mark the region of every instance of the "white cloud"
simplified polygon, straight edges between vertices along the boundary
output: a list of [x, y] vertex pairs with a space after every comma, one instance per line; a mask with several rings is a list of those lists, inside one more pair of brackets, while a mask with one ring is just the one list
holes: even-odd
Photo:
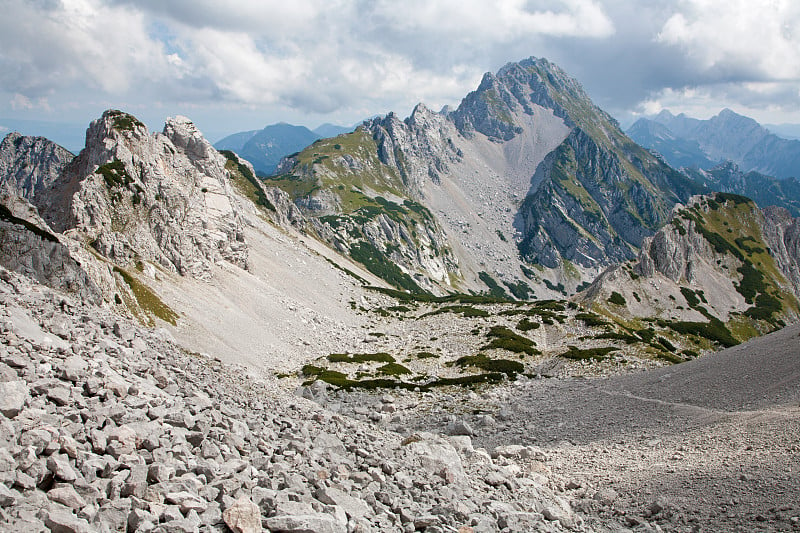
[[767, 79], [800, 80], [800, 3], [795, 0], [681, 0], [677, 6], [677, 10], [664, 24], [657, 38], [660, 42], [678, 47], [704, 69], [716, 71], [722, 75], [749, 72]]
[[482, 73], [531, 55], [551, 58], [582, 81], [597, 100], [617, 111], [682, 101], [699, 104], [703, 97], [689, 95], [683, 88], [703, 88], [707, 107], [722, 99], [797, 109], [800, 72], [800, 3], [796, 0], [666, 0], [656, 3], [640, 0], [439, 0], [242, 0], [234, 3], [215, 0], [47, 0], [22, 2], [0, 1], [0, 108], [34, 113], [49, 104], [58, 112], [76, 103], [97, 112], [103, 105], [164, 113], [195, 111], [227, 118], [237, 109], [244, 116], [270, 113], [276, 121], [304, 115], [351, 122], [368, 115], [394, 110], [403, 114], [420, 100], [433, 108], [456, 103], [479, 82]]
[[598, 3], [590, 0], [563, 0], [557, 8], [553, 8], [553, 2], [546, 2], [547, 8], [530, 7], [536, 3], [523, 0], [497, 0], [493, 2], [454, 0], [441, 0], [437, 2], [426, 0], [408, 0], [404, 2], [382, 0], [375, 3], [374, 11], [376, 16], [383, 18], [398, 28], [414, 31], [454, 34], [470, 40], [490, 39], [489, 44], [514, 40], [522, 36], [534, 34], [539, 35], [585, 37], [606, 37], [614, 33], [614, 26]]

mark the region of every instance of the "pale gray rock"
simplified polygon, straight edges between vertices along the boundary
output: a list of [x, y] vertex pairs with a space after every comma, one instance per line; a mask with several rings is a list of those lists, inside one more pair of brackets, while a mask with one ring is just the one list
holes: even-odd
[[33, 199], [38, 192], [50, 186], [58, 177], [66, 166], [74, 157], [72, 153], [60, 146], [42, 137], [23, 136], [15, 131], [5, 136], [0, 145], [0, 191], [8, 192], [29, 200]]
[[9, 418], [13, 418], [18, 415], [25, 405], [29, 398], [29, 389], [27, 384], [23, 381], [18, 380], [16, 381], [0, 382], [0, 413]]
[[75, 490], [72, 485], [64, 485], [53, 488], [46, 494], [50, 500], [64, 505], [74, 510], [78, 510], [86, 506], [86, 502], [84, 500]]
[[346, 533], [347, 529], [346, 524], [338, 520], [332, 515], [320, 513], [292, 516], [278, 516], [267, 518], [266, 522], [267, 528], [271, 531], [289, 533]]
[[54, 474], [56, 478], [63, 481], [70, 482], [77, 480], [77, 475], [74, 469], [70, 466], [68, 457], [55, 454], [47, 458], [47, 469]]
[[101, 299], [101, 292], [96, 283], [83, 266], [72, 254], [68, 240], [54, 233], [38, 215], [34, 207], [24, 200], [14, 196], [0, 195], [0, 264], [4, 267], [30, 277], [46, 285], [66, 292], [75, 294], [92, 302], [99, 303]]
[[246, 496], [243, 496], [238, 499], [222, 513], [222, 517], [226, 525], [235, 533], [259, 533], [262, 531], [261, 512], [258, 506]]
[[44, 522], [52, 533], [92, 533], [94, 530], [86, 520], [79, 518], [65, 509], [51, 509], [47, 514]]
[[16, 504], [17, 500], [18, 493], [10, 489], [4, 484], [0, 484], [0, 507], [8, 507], [12, 506]]

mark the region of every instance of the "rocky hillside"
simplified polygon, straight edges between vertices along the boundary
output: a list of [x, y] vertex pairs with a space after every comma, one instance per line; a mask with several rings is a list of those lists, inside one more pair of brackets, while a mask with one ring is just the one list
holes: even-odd
[[[730, 159], [745, 171], [755, 171], [782, 179], [789, 177], [800, 178], [800, 141], [781, 138], [775, 135], [752, 119], [738, 114], [728, 109], [724, 109], [717, 115], [707, 120], [694, 119], [682, 114], [676, 116], [665, 110], [649, 120], [659, 123], [669, 130], [671, 139], [664, 135], [657, 144], [641, 134], [645, 129], [640, 125], [633, 131], [629, 132], [634, 139], [645, 147], [658, 149], [671, 164], [679, 166], [698, 166], [706, 169], [705, 161], [710, 160], [716, 164]], [[697, 160], [689, 165], [680, 165], [672, 157], [674, 150], [681, 152], [680, 147], [688, 142], [697, 144], [702, 152]]]
[[[580, 85], [547, 60], [531, 58], [486, 75], [477, 90], [469, 94], [457, 109], [434, 113], [420, 104], [405, 121], [393, 114], [367, 122], [355, 133], [316, 143], [280, 166], [280, 175], [267, 183], [287, 191], [298, 206], [328, 229], [319, 232], [339, 249], [366, 241], [382, 259], [395, 263], [420, 286], [491, 292], [520, 298], [568, 293], [613, 262], [634, 257], [643, 238], [658, 229], [675, 203], [698, 191], [695, 185], [628, 139], [612, 118], [593, 104]], [[407, 208], [417, 204], [429, 210], [402, 231], [390, 223], [393, 205]], [[389, 227], [382, 237], [364, 229], [363, 213], [379, 213]], [[418, 242], [413, 236], [424, 228], [430, 239]], [[412, 239], [397, 239], [405, 232]]]
[[797, 319], [800, 308], [798, 301], [798, 219], [793, 219], [785, 209], [773, 207], [761, 210], [749, 199], [734, 194], [718, 193], [714, 195], [693, 197], [686, 205], [676, 207], [668, 224], [644, 242], [638, 259], [610, 269], [600, 276], [581, 299], [598, 309], [631, 319], [666, 325], [686, 334], [715, 337], [725, 343], [735, 339], [741, 340], [773, 330]]
[[[0, 528], [9, 531], [253, 532], [444, 531], [471, 530], [620, 531], [613, 519], [586, 518], [574, 511], [573, 498], [564, 492], [565, 482], [548, 469], [549, 454], [533, 446], [499, 446], [491, 450], [472, 447], [470, 436], [441, 437], [430, 433], [394, 431], [334, 414], [307, 401], [277, 392], [274, 380], [183, 350], [160, 333], [142, 329], [118, 316], [50, 291], [0, 267], [0, 426]], [[373, 414], [376, 421], [390, 417], [394, 400], [389, 394]]]

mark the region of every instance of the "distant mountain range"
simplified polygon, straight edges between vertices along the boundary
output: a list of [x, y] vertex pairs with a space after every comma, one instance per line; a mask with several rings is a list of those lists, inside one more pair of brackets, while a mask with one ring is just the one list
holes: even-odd
[[229, 150], [238, 154], [252, 164], [259, 175], [273, 175], [281, 158], [299, 151], [319, 139], [329, 137], [352, 131], [354, 127], [349, 128], [326, 123], [312, 131], [304, 126], [297, 126], [282, 122], [267, 126], [263, 129], [241, 132], [230, 135], [215, 143], [214, 147], [219, 150]]
[[734, 162], [744, 171], [755, 171], [781, 179], [789, 177], [800, 177], [800, 140], [779, 137], [752, 119], [738, 114], [726, 108], [717, 115], [707, 120], [695, 119], [682, 114], [676, 116], [666, 110], [651, 118], [641, 118], [626, 131], [641, 146], [659, 151], [671, 165], [677, 167], [695, 167], [706, 169], [729, 160]]

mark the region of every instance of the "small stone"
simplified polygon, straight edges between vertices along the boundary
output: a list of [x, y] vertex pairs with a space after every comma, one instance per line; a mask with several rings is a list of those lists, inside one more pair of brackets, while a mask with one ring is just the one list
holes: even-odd
[[15, 494], [16, 491], [13, 492], [3, 484], [0, 484], [0, 507], [8, 507], [12, 506], [16, 504], [17, 498]]
[[166, 497], [166, 501], [179, 506], [182, 513], [185, 514], [192, 510], [201, 513], [207, 509], [209, 503], [198, 496], [186, 491], [180, 491], [178, 492], [167, 493]]
[[85, 376], [87, 365], [86, 361], [81, 356], [70, 356], [62, 363], [60, 377], [64, 380], [74, 382], [78, 382]]
[[267, 528], [272, 531], [279, 531], [289, 533], [346, 533], [347, 530], [346, 523], [343, 523], [330, 514], [314, 513], [314, 514], [290, 516], [277, 516], [266, 519]]
[[461, 420], [456, 421], [451, 423], [447, 426], [447, 434], [456, 436], [459, 435], [474, 436], [474, 431], [472, 427], [465, 421]]
[[259, 507], [246, 496], [242, 496], [222, 513], [222, 517], [226, 525], [235, 533], [258, 533], [262, 531], [261, 514]]
[[49, 389], [46, 394], [46, 397], [56, 405], [59, 406], [64, 406], [70, 404], [70, 389], [66, 387], [62, 386], [57, 386]]
[[77, 480], [77, 475], [74, 469], [70, 466], [66, 457], [54, 454], [47, 459], [47, 469], [54, 474], [56, 478], [66, 482], [71, 482]]
[[81, 509], [86, 506], [86, 502], [84, 500], [75, 490], [71, 485], [64, 485], [66, 486], [61, 486], [51, 489], [47, 494], [48, 498], [52, 501], [62, 504], [75, 510]]
[[49, 511], [45, 520], [45, 525], [49, 528], [52, 533], [90, 533], [94, 530], [85, 519], [79, 518], [67, 510], [63, 509], [54, 509]]
[[28, 386], [25, 381], [16, 381], [0, 382], [0, 413], [9, 418], [15, 418], [20, 412], [29, 398], [30, 392]]

